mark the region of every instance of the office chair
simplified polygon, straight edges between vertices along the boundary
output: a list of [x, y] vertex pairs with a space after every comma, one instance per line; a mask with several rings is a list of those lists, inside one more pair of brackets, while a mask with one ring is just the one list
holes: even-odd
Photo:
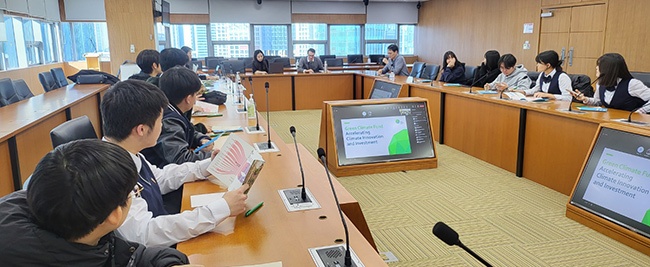
[[537, 79], [539, 78], [540, 72], [532, 71], [528, 71], [527, 76], [531, 79], [531, 83], [530, 88], [531, 88], [535, 87]]
[[295, 57], [295, 66], [297, 67], [300, 61], [301, 57]]
[[320, 59], [323, 63], [328, 59], [335, 59], [336, 57], [336, 55], [320, 55], [319, 57]]
[[426, 64], [426, 66], [423, 71], [421, 75], [422, 80], [423, 79], [436, 80], [440, 67], [439, 65], [431, 64], [432, 65]]
[[269, 63], [283, 63], [283, 67], [287, 68], [290, 67], [291, 67], [290, 59], [287, 57], [282, 57], [278, 58], [274, 58], [273, 61], [269, 61]]
[[342, 67], [343, 65], [343, 60], [340, 58], [330, 58], [325, 60], [326, 64], [327, 62], [328, 67]]
[[244, 67], [247, 68], [252, 68], [253, 62], [253, 57], [241, 57], [243, 58], [238, 58], [238, 60], [240, 60], [244, 62]]
[[20, 101], [20, 99], [18, 95], [17, 95], [12, 83], [11, 79], [7, 78], [3, 78], [5, 79], [0, 79], [0, 106], [4, 106]]
[[426, 63], [422, 62], [414, 62], [412, 69], [409, 75], [410, 76], [414, 78], [420, 78], [424, 69], [426, 65]]
[[51, 130], [50, 135], [53, 147], [55, 148], [60, 145], [71, 141], [85, 139], [92, 139], [97, 138], [96, 133], [92, 124], [88, 117], [84, 115], [80, 117], [67, 121], [63, 123]]
[[29, 98], [35, 95], [33, 95], [33, 94], [26, 83], [23, 79], [17, 79], [19, 80], [14, 80], [12, 81], [14, 89], [15, 89], [16, 93], [20, 99], [21, 100]]
[[351, 55], [347, 55], [347, 62], [348, 64], [355, 63], [363, 63], [363, 55], [359, 54], [349, 54]]
[[280, 58], [280, 56], [265, 56], [265, 60], [266, 58], [268, 62], [271, 63], [277, 58]]
[[465, 81], [464, 85], [471, 85], [475, 76], [476, 71], [477, 73], [478, 67], [476, 66], [469, 66], [465, 65], [465, 76], [464, 74]]
[[645, 85], [648, 87], [650, 87], [650, 73], [646, 72], [630, 72], [634, 78], [635, 78], [641, 81]]
[[376, 63], [381, 64], [381, 59], [385, 57], [383, 54], [371, 54], [370, 56], [369, 54], [370, 61]]
[[42, 72], [38, 74], [39, 80], [45, 92], [48, 92], [58, 88], [50, 71], [47, 72]]
[[[584, 94], [584, 96], [591, 97], [595, 96], [594, 95], [594, 89], [591, 85], [591, 80], [589, 76], [582, 74], [568, 74], [568, 75], [571, 80], [571, 85], [574, 90], [577, 90]], [[582, 102], [575, 99], [572, 99], [576, 102]]]
[[66, 78], [62, 68], [54, 68], [50, 70], [50, 71], [54, 79], [57, 88], [63, 87], [68, 85], [68, 83], [67, 78]]

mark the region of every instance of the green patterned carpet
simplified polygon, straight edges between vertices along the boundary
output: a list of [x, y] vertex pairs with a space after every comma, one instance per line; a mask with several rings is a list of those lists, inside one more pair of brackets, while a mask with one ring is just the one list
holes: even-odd
[[[458, 247], [449, 247], [431, 233], [432, 226], [438, 221], [443, 221], [459, 232], [462, 242], [495, 266], [650, 266], [649, 257], [565, 217], [565, 206], [569, 197], [520, 177], [446, 146], [436, 144], [439, 158], [437, 169], [344, 177], [337, 180], [359, 201], [379, 251], [391, 251], [400, 261], [388, 264], [394, 266], [483, 266]], [[297, 130], [297, 139], [315, 156], [318, 145], [321, 110], [271, 112], [272, 126], [286, 143], [293, 142], [288, 127], [294, 125]]]

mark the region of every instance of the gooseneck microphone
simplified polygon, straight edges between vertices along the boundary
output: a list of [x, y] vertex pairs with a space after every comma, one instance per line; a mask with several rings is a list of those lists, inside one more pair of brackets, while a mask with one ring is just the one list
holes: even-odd
[[270, 122], [269, 111], [270, 107], [269, 102], [269, 82], [265, 82], [266, 98], [266, 107], [267, 121], [267, 125], [268, 149], [272, 149], [272, 145], [270, 135]]
[[330, 184], [331, 188], [339, 213], [345, 231], [346, 241], [345, 264], [344, 266], [348, 267], [352, 266], [352, 262], [350, 253], [348, 228], [341, 209], [332, 181], [327, 164], [325, 152], [323, 148], [318, 148], [317, 153], [319, 158], [323, 164]]
[[484, 265], [488, 267], [492, 267], [493, 266], [482, 258], [467, 247], [460, 241], [458, 233], [444, 223], [442, 222], [437, 222], [434, 226], [432, 230], [433, 234], [440, 239], [450, 246], [457, 245], [467, 252]]
[[633, 113], [634, 113], [642, 107], [636, 107], [638, 108], [634, 108], [629, 114], [628, 117], [627, 122], [632, 123], [638, 123], [636, 122], [631, 120], [631, 117]]
[[293, 138], [297, 156], [298, 158], [299, 165], [302, 179], [302, 183], [301, 198], [304, 203], [307, 199], [306, 195], [305, 182], [305, 178], [303, 169], [299, 152], [296, 139], [296, 130], [294, 126], [290, 126], [290, 132]]
[[[256, 103], [253, 99], [254, 103], [253, 101], [255, 107], [255, 111], [256, 125], [256, 130], [258, 131], [260, 130], [259, 123], [259, 119], [256, 104]], [[250, 86], [251, 86], [252, 95], [255, 96], [254, 87], [252, 82], [252, 78], [250, 75], [248, 78]], [[268, 97], [267, 98], [268, 100]]]

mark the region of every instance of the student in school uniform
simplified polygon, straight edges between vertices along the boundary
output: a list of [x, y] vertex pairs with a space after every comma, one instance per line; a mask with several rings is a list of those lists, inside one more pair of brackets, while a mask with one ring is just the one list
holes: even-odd
[[571, 93], [573, 90], [570, 77], [563, 71], [561, 65], [563, 61], [559, 59], [559, 55], [554, 50], [549, 50], [541, 53], [535, 57], [537, 71], [541, 72], [534, 87], [530, 89], [520, 90], [521, 93], [530, 96], [552, 99], [563, 101], [571, 101], [572, 99]]
[[499, 58], [498, 63], [500, 73], [494, 81], [484, 85], [485, 90], [494, 90], [503, 91], [507, 89], [522, 90], [530, 89], [531, 80], [528, 76], [528, 70], [521, 64], [516, 66], [517, 60], [513, 54], [505, 54]]
[[440, 78], [440, 81], [448, 83], [462, 83], [466, 82], [464, 77], [465, 73], [465, 63], [460, 62], [454, 52], [450, 51], [446, 51], [443, 57], [443, 61], [442, 68], [443, 66], [443, 71]]
[[636, 110], [637, 113], [650, 113], [650, 88], [644, 85], [640, 80], [633, 78], [629, 71], [623, 56], [617, 53], [608, 53], [601, 56], [597, 61], [596, 70], [596, 74], [598, 81], [596, 88], [596, 92], [593, 98], [587, 97], [577, 90], [572, 92], [576, 99], [583, 102], [584, 104], [598, 106], [602, 105], [608, 108], [620, 109], [630, 111]]
[[4, 266], [167, 266], [187, 264], [188, 260], [184, 254], [174, 249], [163, 247], [148, 247], [125, 240], [113, 232], [125, 221], [133, 201], [133, 191], [137, 178], [136, 168], [126, 151], [119, 146], [95, 139], [87, 139], [67, 143], [57, 147], [43, 157], [36, 167], [31, 179], [29, 190], [21, 190], [0, 198], [0, 241], [0, 258]]
[[268, 72], [269, 67], [269, 63], [264, 54], [263, 51], [259, 50], [255, 50], [252, 65], [252, 72], [255, 74], [267, 74]]
[[138, 55], [136, 59], [137, 64], [141, 70], [140, 72], [129, 77], [129, 79], [136, 79], [145, 81], [151, 77], [155, 77], [162, 73], [162, 70], [159, 61], [160, 54], [158, 51], [151, 49], [146, 49], [141, 51]]
[[387, 47], [387, 53], [388, 57], [383, 59], [382, 62], [386, 65], [382, 69], [377, 71], [378, 75], [389, 73], [391, 72], [399, 76], [408, 76], [409, 74], [406, 64], [406, 62], [403, 56], [399, 55], [399, 49], [397, 45], [392, 44]]
[[[150, 246], [169, 246], [192, 238], [214, 229], [216, 225], [230, 216], [235, 216], [244, 212], [246, 196], [243, 192], [249, 188], [247, 184], [238, 189], [225, 193], [222, 198], [205, 206], [171, 215], [164, 207], [162, 194], [178, 189], [183, 183], [207, 179], [208, 174], [207, 169], [211, 160], [210, 158], [201, 161], [178, 164], [169, 164], [162, 169], [152, 165], [139, 151], [155, 145], [163, 128], [163, 110], [168, 109], [168, 101], [163, 92], [153, 85], [135, 80], [131, 80], [117, 83], [106, 92], [101, 104], [101, 111], [103, 122], [104, 140], [118, 145], [128, 151], [138, 173], [137, 189], [138, 195], [134, 197], [127, 218], [117, 231], [122, 236], [129, 241], [141, 243]], [[183, 67], [187, 71], [191, 71]]]
[[499, 65], [500, 53], [495, 50], [489, 50], [484, 54], [484, 59], [481, 64], [478, 68], [476, 72], [471, 85], [473, 86], [484, 87], [485, 85], [494, 81], [500, 73], [499, 69]]
[[191, 61], [192, 63], [192, 53], [193, 49], [187, 46], [184, 46], [180, 48], [183, 52], [187, 55], [188, 59], [186, 63], [183, 65], [189, 69], [193, 69], [192, 66]]

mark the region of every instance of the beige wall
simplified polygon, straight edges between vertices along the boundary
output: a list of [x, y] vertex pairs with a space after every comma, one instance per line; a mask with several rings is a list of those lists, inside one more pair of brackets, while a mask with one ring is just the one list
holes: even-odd
[[622, 54], [625, 58], [630, 71], [637, 71], [650, 72], [650, 31], [647, 26], [650, 25], [650, 1], [646, 0], [609, 0], [609, 6], [606, 26], [604, 52], [616, 52]]

